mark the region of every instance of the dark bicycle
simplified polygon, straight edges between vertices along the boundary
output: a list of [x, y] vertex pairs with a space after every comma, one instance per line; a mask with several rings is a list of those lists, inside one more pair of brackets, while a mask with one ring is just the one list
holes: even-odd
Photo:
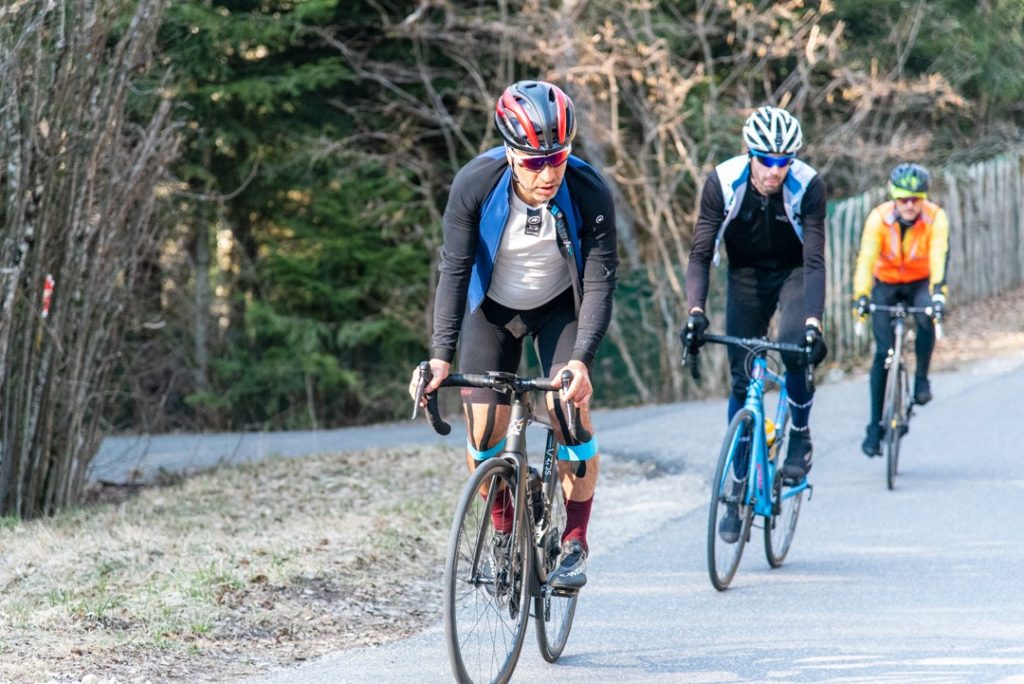
[[[733, 417], [723, 441], [712, 480], [707, 535], [707, 561], [710, 581], [717, 590], [724, 591], [732, 581], [749, 538], [755, 515], [763, 518], [765, 557], [773, 569], [781, 566], [791, 546], [805, 490], [809, 500], [813, 489], [805, 477], [796, 482], [784, 477], [778, 455], [783, 447], [789, 420], [789, 408], [784, 376], [770, 369], [766, 352], [772, 351], [807, 355], [805, 375], [808, 385], [813, 391], [814, 381], [809, 347], [785, 343], [772, 342], [764, 338], [746, 338], [706, 334], [706, 342], [739, 347], [747, 351], [746, 367], [749, 380], [744, 406]], [[768, 382], [779, 386], [779, 394], [774, 413], [774, 422], [767, 417], [764, 396]], [[719, 528], [721, 521], [730, 514], [739, 517], [739, 531], [735, 538], [724, 539]], [[694, 379], [699, 379], [700, 373], [687, 344], [684, 348], [683, 364], [688, 366]]]
[[890, 306], [871, 303], [868, 308], [869, 313], [888, 313], [891, 317], [891, 324], [894, 330], [892, 347], [888, 350], [885, 363], [886, 379], [882, 417], [882, 442], [887, 464], [886, 473], [888, 490], [894, 489], [898, 466], [901, 439], [909, 430], [909, 422], [913, 415], [914, 399], [910, 389], [905, 352], [906, 319], [915, 314], [923, 314], [936, 318], [936, 336], [941, 338], [941, 318], [936, 316], [932, 307], [919, 307], [907, 306], [901, 301], [894, 306]]
[[[464, 683], [504, 683], [510, 680], [523, 645], [531, 597], [540, 652], [547, 662], [556, 662], [565, 647], [573, 620], [579, 592], [552, 588], [547, 581], [558, 566], [566, 514], [557, 460], [555, 436], [545, 417], [534, 413], [530, 391], [557, 392], [550, 378], [525, 379], [513, 374], [495, 372], [479, 375], [449, 374], [442, 383], [442, 387], [472, 387], [496, 390], [512, 396], [510, 421], [504, 452], [481, 462], [470, 476], [462, 492], [454, 515], [445, 568], [443, 614], [449, 659], [457, 681]], [[527, 465], [526, 428], [533, 421], [547, 426], [543, 464], [540, 472]], [[514, 509], [511, 531], [505, 534], [495, 530], [491, 512], [496, 496], [509, 496]], [[579, 422], [579, 411], [570, 401], [561, 402], [571, 436], [584, 443], [592, 438]], [[427, 417], [435, 432], [449, 434], [451, 427], [440, 417], [435, 393], [427, 396]], [[420, 379], [413, 414], [415, 419], [424, 388], [430, 379], [429, 364], [420, 363]], [[568, 389], [573, 373], [564, 370], [561, 387]]]

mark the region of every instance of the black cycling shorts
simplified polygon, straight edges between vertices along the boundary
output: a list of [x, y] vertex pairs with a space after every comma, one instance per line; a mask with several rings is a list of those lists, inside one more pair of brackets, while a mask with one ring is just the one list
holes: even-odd
[[[570, 288], [539, 307], [526, 311], [517, 311], [486, 298], [476, 312], [468, 313], [464, 318], [459, 345], [459, 371], [464, 374], [494, 371], [516, 373], [519, 369], [525, 336], [532, 336], [543, 375], [549, 377], [553, 369], [566, 365], [571, 358], [577, 335], [577, 322], [573, 293]], [[468, 403], [491, 404], [510, 404], [511, 396], [488, 389], [462, 388], [462, 398]]]

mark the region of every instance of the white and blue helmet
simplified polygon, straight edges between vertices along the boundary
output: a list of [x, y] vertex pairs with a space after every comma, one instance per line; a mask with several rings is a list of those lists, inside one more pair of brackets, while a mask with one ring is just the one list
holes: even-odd
[[743, 135], [745, 143], [750, 151], [763, 154], [794, 154], [802, 147], [802, 131], [799, 121], [786, 110], [771, 106], [762, 106], [748, 117], [743, 127]]

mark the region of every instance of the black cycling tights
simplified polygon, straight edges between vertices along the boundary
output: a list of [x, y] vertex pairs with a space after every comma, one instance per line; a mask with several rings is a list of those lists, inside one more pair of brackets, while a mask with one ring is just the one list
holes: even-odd
[[[871, 408], [870, 424], [876, 425], [881, 422], [886, 378], [885, 363], [888, 351], [894, 342], [893, 330], [890, 316], [882, 314], [872, 316], [872, 325], [875, 342], [875, 351], [870, 376]], [[931, 305], [928, 278], [909, 283], [901, 284], [884, 283], [876, 280], [872, 292], [872, 303], [891, 306], [901, 301], [909, 306], [924, 307]], [[935, 341], [934, 325], [930, 317], [924, 314], [915, 314], [914, 319], [917, 327], [915, 341], [916, 370], [914, 375], [919, 378], [927, 377]]]
[[[768, 270], [748, 267], [729, 269], [726, 317], [726, 333], [733, 336], [746, 337], [767, 336], [772, 316], [779, 310], [777, 341], [803, 345], [805, 317], [803, 268]], [[807, 385], [804, 371], [806, 360], [801, 355], [782, 354], [787, 373], [786, 386], [790, 403], [792, 427], [798, 430], [807, 428], [813, 395]], [[728, 417], [730, 421], [744, 403], [748, 381], [747, 351], [731, 345], [728, 350], [732, 380]]]

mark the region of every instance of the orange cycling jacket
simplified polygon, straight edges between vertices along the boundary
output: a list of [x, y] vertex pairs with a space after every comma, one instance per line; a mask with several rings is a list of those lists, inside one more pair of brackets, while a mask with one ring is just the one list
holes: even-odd
[[925, 200], [918, 218], [902, 237], [894, 201], [886, 201], [872, 210], [865, 223], [854, 278], [854, 299], [870, 294], [875, 277], [881, 282], [897, 284], [929, 279], [931, 294], [945, 294], [949, 231], [947, 213], [935, 203]]

